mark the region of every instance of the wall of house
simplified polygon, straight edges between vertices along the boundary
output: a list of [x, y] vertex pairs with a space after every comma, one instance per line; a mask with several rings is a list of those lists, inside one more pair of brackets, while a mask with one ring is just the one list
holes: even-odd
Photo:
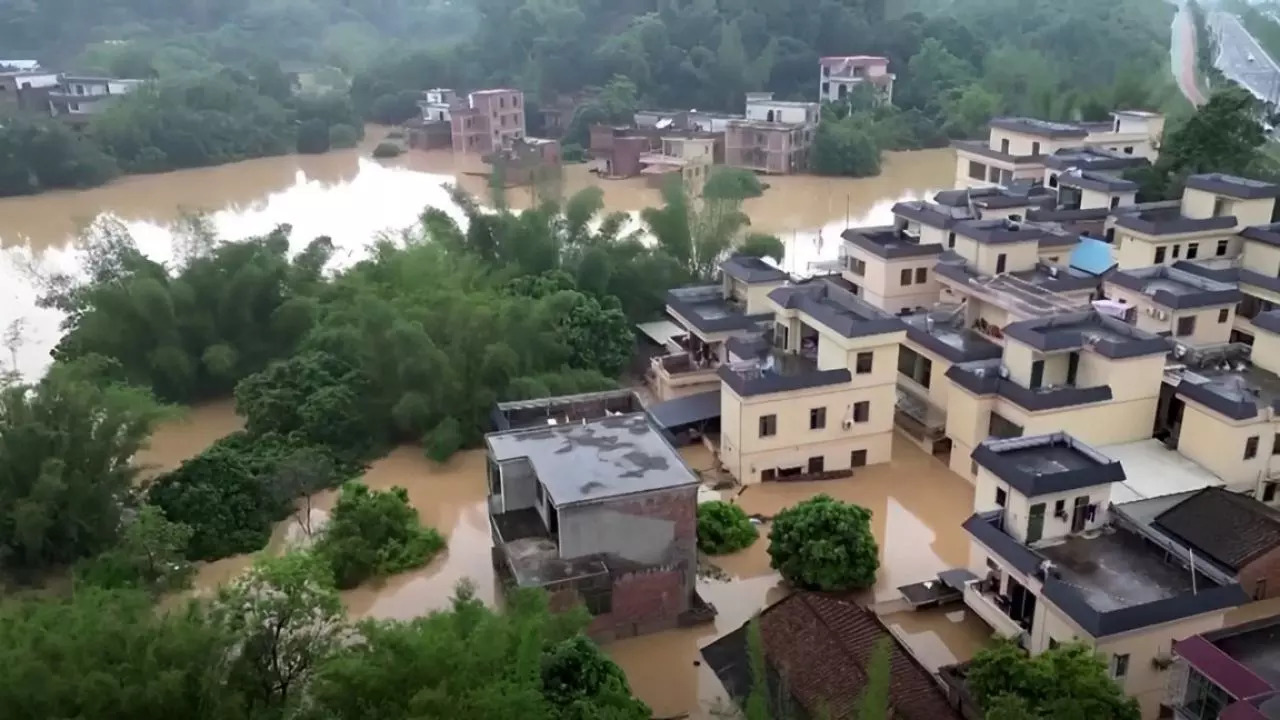
[[911, 340], [907, 339], [903, 341], [902, 345], [930, 362], [929, 388], [925, 388], [914, 380], [899, 373], [896, 378], [898, 383], [910, 383], [928, 396], [930, 402], [942, 409], [946, 410], [949, 396], [948, 390], [950, 382], [946, 377], [946, 372], [951, 367], [951, 363], [945, 359]]
[[[1178, 447], [1178, 451], [1219, 477], [1233, 490], [1258, 492], [1265, 478], [1275, 450], [1273, 444], [1276, 433], [1280, 431], [1280, 422], [1268, 420], [1263, 416], [1251, 421], [1237, 422], [1229, 420], [1198, 403], [1187, 400], [1185, 404]], [[1258, 437], [1258, 448], [1256, 456], [1250, 459], [1243, 458], [1249, 437]]]
[[[1139, 292], [1108, 282], [1104, 286], [1107, 297], [1134, 307], [1133, 324], [1140, 329], [1154, 333], [1169, 333], [1181, 342], [1192, 345], [1210, 345], [1228, 342], [1235, 318], [1235, 305], [1176, 310], [1157, 304], [1149, 297]], [[1194, 331], [1189, 335], [1175, 335], [1180, 320], [1186, 317], [1195, 317]], [[1164, 314], [1164, 319], [1149, 313], [1151, 309]], [[1221, 310], [1227, 310], [1226, 315], [1223, 319]]]
[[[1046, 512], [1042, 539], [1062, 538], [1070, 534], [1073, 507], [1078, 498], [1086, 498], [1085, 505], [1093, 504], [1098, 506], [1093, 520], [1086, 523], [1084, 531], [1093, 530], [1102, 526], [1106, 517], [1104, 509], [1110, 498], [1110, 484], [1103, 484], [1066, 492], [1041, 495], [1031, 498], [1026, 497], [985, 468], [979, 467], [975, 485], [974, 506], [975, 512], [993, 511], [1002, 508], [997, 502], [997, 489], [1005, 493], [1004, 515], [1006, 533], [1025, 543], [1031, 506], [1044, 503]], [[1056, 515], [1058, 502], [1063, 503], [1064, 516]]]
[[1005, 266], [1003, 272], [1013, 272], [1029, 270], [1034, 268], [1038, 259], [1038, 244], [1033, 241], [997, 245], [977, 244], [976, 263], [976, 270], [985, 275], [996, 275], [1000, 256], [1005, 255]]
[[1274, 199], [1263, 199], [1247, 200], [1233, 198], [1187, 187], [1181, 200], [1182, 213], [1188, 217], [1202, 219], [1216, 216], [1213, 209], [1218, 208], [1217, 216], [1236, 216], [1239, 227], [1268, 224], [1271, 220], [1274, 203]]
[[[1081, 209], [1091, 209], [1117, 207], [1121, 207], [1135, 204], [1136, 198], [1136, 191], [1128, 192], [1105, 192], [1089, 189], [1081, 188]], [[1112, 205], [1113, 199], [1117, 199], [1116, 205]]]
[[1255, 327], [1254, 341], [1250, 360], [1256, 365], [1274, 373], [1280, 374], [1280, 335]]
[[[938, 299], [938, 282], [933, 271], [937, 257], [931, 256], [894, 260], [887, 260], [853, 246], [847, 246], [849, 255], [866, 263], [866, 270], [864, 274], [845, 271], [846, 278], [860, 287], [859, 295], [869, 303], [890, 313], [897, 313], [904, 308], [931, 307]], [[902, 274], [904, 270], [910, 271], [910, 283], [902, 284]], [[916, 283], [917, 270], [925, 270], [924, 282]]]
[[654, 569], [619, 574], [612, 582], [611, 612], [593, 617], [586, 630], [590, 636], [601, 642], [668, 630], [677, 626], [680, 615], [689, 609], [692, 589], [686, 582], [685, 573], [678, 569]]
[[510, 512], [521, 509], [532, 508], [537, 505], [536, 496], [536, 487], [538, 480], [530, 464], [522, 459], [517, 459], [500, 463], [501, 481], [503, 504], [503, 512]]
[[[1043, 155], [1051, 154], [1062, 147], [1080, 144], [1078, 139], [1052, 139], [991, 127], [989, 136], [988, 147], [993, 150], [1016, 156]], [[1008, 139], [1008, 149], [1004, 148], [1002, 143]]]
[[1092, 644], [1112, 668], [1115, 655], [1129, 655], [1128, 670], [1121, 683], [1126, 694], [1139, 700], [1144, 720], [1156, 718], [1165, 690], [1169, 671], [1156, 668], [1152, 660], [1172, 657], [1172, 641], [1223, 628], [1225, 624], [1225, 612], [1218, 611], [1107, 638]]
[[686, 487], [632, 495], [600, 502], [560, 507], [559, 532], [561, 557], [568, 559], [597, 554], [620, 558], [645, 566], [671, 565], [696, 561], [696, 520], [697, 486]]
[[1241, 586], [1249, 596], [1256, 600], [1260, 600], [1280, 597], [1280, 548], [1275, 548], [1242, 568], [1238, 576]]
[[1245, 240], [1242, 257], [1242, 267], [1262, 274], [1269, 277], [1275, 277], [1280, 276], [1280, 248], [1252, 240]]

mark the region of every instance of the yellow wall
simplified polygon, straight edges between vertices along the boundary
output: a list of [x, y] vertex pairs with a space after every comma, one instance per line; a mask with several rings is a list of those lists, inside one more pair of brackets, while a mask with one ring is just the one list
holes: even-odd
[[1182, 213], [1189, 218], [1203, 219], [1215, 216], [1214, 209], [1218, 199], [1222, 200], [1217, 216], [1236, 216], [1239, 227], [1267, 224], [1271, 222], [1274, 200], [1270, 199], [1242, 200], [1191, 188], [1186, 188], [1182, 198]]
[[[1027, 156], [1035, 154], [1045, 155], [1050, 154], [1063, 147], [1082, 144], [1079, 138], [1059, 139], [1052, 139], [996, 128], [990, 128], [988, 147], [993, 150], [1016, 156]], [[1010, 145], [1006, 151], [1002, 146], [1002, 141], [1007, 139]], [[1033, 147], [1038, 144], [1038, 153]]]
[[[1006, 533], [1025, 543], [1031, 505], [1044, 504], [1046, 509], [1042, 539], [1046, 540], [1065, 537], [1070, 534], [1071, 514], [1075, 499], [1081, 497], [1088, 497], [1088, 504], [1096, 504], [1103, 509], [1110, 500], [1110, 484], [1097, 485], [1067, 492], [1050, 494], [1028, 498], [1012, 488], [1009, 484], [998, 478], [985, 468], [979, 467], [975, 486], [974, 512], [984, 512], [1002, 509], [996, 502], [997, 488], [1007, 493], [1003, 509]], [[1086, 524], [1085, 531], [1103, 526], [1107, 513], [1099, 511], [1095, 515], [1094, 520]], [[1066, 518], [1057, 517], [1054, 513], [1057, 501], [1063, 501]]]
[[[1214, 231], [1162, 236], [1148, 236], [1118, 227], [1115, 233], [1116, 261], [1121, 269], [1132, 269], [1160, 265], [1171, 265], [1180, 260], [1187, 259], [1187, 250], [1192, 243], [1198, 245], [1196, 259], [1215, 257], [1218, 240], [1229, 239], [1227, 258], [1235, 255], [1240, 239], [1233, 235], [1233, 231]], [[1156, 262], [1156, 247], [1165, 247], [1164, 257], [1160, 264]]]
[[[936, 256], [931, 256], [892, 260], [886, 260], [851, 244], [846, 244], [847, 255], [865, 262], [865, 273], [860, 275], [848, 270], [843, 271], [845, 278], [860, 287], [859, 295], [869, 303], [888, 312], [897, 314], [902, 308], [930, 307], [938, 300], [938, 284], [933, 270], [937, 262]], [[903, 285], [901, 281], [901, 273], [903, 269], [911, 270], [911, 284]], [[925, 269], [925, 283], [915, 283], [917, 269]]]
[[[1210, 345], [1228, 342], [1235, 317], [1235, 305], [1230, 305], [1182, 310], [1175, 310], [1156, 303], [1150, 298], [1136, 291], [1109, 282], [1104, 284], [1107, 297], [1137, 308], [1133, 322], [1138, 328], [1154, 333], [1166, 332], [1175, 333], [1181, 318], [1192, 316], [1196, 317], [1194, 331], [1190, 336], [1174, 336], [1178, 341], [1192, 345]], [[1149, 308], [1164, 313], [1164, 319], [1148, 313]], [[1224, 308], [1227, 312], [1225, 320], [1220, 321], [1221, 312]]]
[[1242, 267], [1260, 273], [1269, 277], [1275, 277], [1280, 275], [1280, 249], [1254, 240], [1245, 240], [1242, 257]]
[[[1219, 477], [1232, 489], [1238, 491], [1256, 491], [1265, 477], [1274, 452], [1273, 443], [1275, 434], [1280, 431], [1280, 424], [1273, 420], [1266, 420], [1263, 413], [1256, 420], [1239, 423], [1230, 421], [1210, 409], [1192, 401], [1186, 401], [1179, 440], [1178, 451]], [[1259, 437], [1256, 457], [1245, 460], [1244, 455], [1247, 439], [1254, 436]]]
[[1136, 200], [1136, 191], [1124, 192], [1104, 192], [1085, 188], [1081, 188], [1081, 209], [1111, 208], [1112, 197], [1119, 198], [1117, 207], [1133, 205]]
[[987, 275], [996, 275], [998, 256], [1002, 254], [1006, 256], [1004, 272], [1012, 272], [1029, 270], [1035, 267], [1038, 257], [1038, 244], [1033, 241], [993, 245], [978, 245], [976, 268], [980, 273]]
[[1280, 335], [1255, 327], [1255, 334], [1251, 359], [1254, 364], [1276, 374], [1280, 374]]

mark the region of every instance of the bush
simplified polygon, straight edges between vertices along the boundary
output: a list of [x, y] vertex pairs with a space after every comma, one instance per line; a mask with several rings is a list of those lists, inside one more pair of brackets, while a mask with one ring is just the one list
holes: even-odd
[[328, 523], [315, 547], [316, 555], [326, 561], [332, 569], [337, 586], [343, 589], [351, 588], [374, 576], [386, 576], [424, 565], [445, 547], [445, 540], [435, 529], [422, 527], [416, 511], [409, 505], [407, 491], [399, 486], [387, 491], [372, 491], [363, 484], [351, 482], [345, 484]]
[[382, 159], [397, 157], [405, 152], [403, 147], [399, 144], [395, 142], [383, 141], [376, 146], [372, 153], [373, 157]]
[[327, 152], [330, 148], [329, 129], [325, 121], [318, 119], [312, 119], [304, 122], [298, 127], [296, 146], [298, 152], [304, 154], [317, 154]]
[[735, 552], [751, 545], [758, 538], [758, 531], [740, 506], [722, 501], [714, 501], [699, 504], [697, 510], [698, 523], [697, 528], [699, 550], [710, 555], [717, 555]]
[[1028, 718], [1086, 717], [1092, 720], [1138, 720], [1141, 714], [1136, 700], [1126, 696], [1110, 676], [1106, 662], [1090, 647], [1077, 643], [1062, 644], [1034, 657], [1029, 656], [1011, 640], [1004, 638], [977, 652], [967, 672], [965, 683], [990, 720], [1010, 720]]
[[769, 537], [771, 564], [789, 582], [799, 587], [825, 591], [843, 591], [873, 586], [879, 564], [877, 544], [871, 529], [871, 510], [842, 502], [822, 494], [784, 510], [774, 518]]
[[586, 161], [586, 151], [582, 146], [575, 143], [568, 143], [561, 148], [561, 161], [568, 163], [579, 163]]
[[356, 128], [349, 125], [340, 124], [329, 127], [329, 144], [332, 149], [346, 149], [356, 147], [361, 137], [360, 131]]

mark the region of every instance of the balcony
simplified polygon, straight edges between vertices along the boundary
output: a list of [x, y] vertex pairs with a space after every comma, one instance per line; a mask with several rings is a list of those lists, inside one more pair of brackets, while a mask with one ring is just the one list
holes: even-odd
[[718, 388], [721, 379], [717, 373], [720, 363], [715, 359], [705, 362], [695, 362], [691, 353], [681, 353], [653, 358], [650, 374], [652, 390], [660, 401], [664, 401]]
[[984, 590], [987, 580], [978, 580], [967, 583], [964, 590], [964, 600], [966, 605], [997, 632], [1004, 637], [1017, 638], [1024, 646], [1028, 638], [1028, 632], [1007, 614], [1008, 600], [995, 593]]

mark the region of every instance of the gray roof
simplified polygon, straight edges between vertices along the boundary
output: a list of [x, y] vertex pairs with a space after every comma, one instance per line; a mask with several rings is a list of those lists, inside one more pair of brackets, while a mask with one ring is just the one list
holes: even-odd
[[719, 418], [721, 413], [721, 390], [717, 388], [710, 391], [676, 398], [651, 406], [649, 411], [657, 425], [667, 429], [671, 429]]
[[1280, 197], [1280, 185], [1262, 181], [1219, 173], [1210, 173], [1189, 176], [1185, 183], [1185, 187], [1239, 199], [1263, 199]]
[[802, 311], [846, 338], [863, 337], [905, 331], [905, 327], [900, 320], [880, 309], [858, 298], [855, 294], [824, 278], [816, 278], [809, 281], [778, 288], [770, 292], [769, 298], [784, 308]]
[[1272, 333], [1280, 334], [1280, 310], [1271, 310], [1257, 315], [1253, 320], [1253, 324], [1257, 327]]
[[1092, 190], [1105, 193], [1134, 192], [1138, 190], [1138, 183], [1098, 172], [1086, 171], [1072, 171], [1061, 173], [1058, 177], [1058, 185]]
[[1085, 138], [1088, 134], [1088, 130], [1080, 125], [1046, 121], [1034, 118], [1018, 117], [998, 117], [992, 119], [988, 125], [992, 128], [1001, 129], [1009, 131], [1034, 135], [1046, 138]]
[[970, 454], [973, 460], [1026, 497], [1063, 492], [1125, 480], [1125, 474], [1121, 464], [1080, 441], [1064, 433], [984, 441]]
[[881, 258], [892, 259], [927, 256], [940, 254], [943, 249], [941, 245], [936, 243], [924, 244], [919, 239], [907, 235], [894, 226], [853, 228], [842, 232], [842, 238], [847, 242]]
[[1111, 317], [1090, 311], [1082, 313], [1071, 313], [1010, 323], [1004, 330], [1005, 335], [1045, 352], [1079, 349], [1087, 344], [1104, 357], [1116, 359], [1166, 353], [1170, 347], [1165, 339]]
[[966, 220], [955, 224], [954, 229], [957, 233], [983, 244], [1002, 244], [1037, 241], [1050, 233], [1046, 229], [1001, 218], [994, 219]]
[[1119, 153], [1101, 148], [1082, 147], [1078, 148], [1064, 148], [1045, 158], [1044, 165], [1051, 169], [1065, 170], [1073, 167], [1091, 171], [1120, 170], [1146, 165], [1150, 163], [1143, 157]]
[[1233, 305], [1241, 300], [1241, 294], [1237, 286], [1198, 276], [1183, 270], [1166, 266], [1154, 266], [1127, 270], [1119, 270], [1108, 276], [1107, 281], [1142, 294], [1163, 306], [1173, 309], [1205, 308], [1220, 305]]
[[1157, 236], [1231, 229], [1237, 225], [1236, 216], [1222, 216], [1206, 218], [1192, 218], [1182, 215], [1180, 208], [1176, 203], [1154, 203], [1120, 207], [1112, 210], [1112, 215], [1116, 226], [1148, 235]]
[[597, 501], [625, 495], [696, 485], [699, 481], [645, 412], [607, 417], [584, 423], [574, 423], [491, 434], [485, 437], [491, 455], [496, 462], [527, 460], [557, 506]]
[[720, 269], [727, 275], [733, 278], [749, 284], [758, 283], [785, 282], [788, 278], [787, 273], [757, 257], [735, 255], [723, 261], [720, 265]]
[[1245, 227], [1240, 233], [1242, 237], [1264, 243], [1268, 245], [1280, 247], [1280, 223], [1270, 223], [1265, 225]]

